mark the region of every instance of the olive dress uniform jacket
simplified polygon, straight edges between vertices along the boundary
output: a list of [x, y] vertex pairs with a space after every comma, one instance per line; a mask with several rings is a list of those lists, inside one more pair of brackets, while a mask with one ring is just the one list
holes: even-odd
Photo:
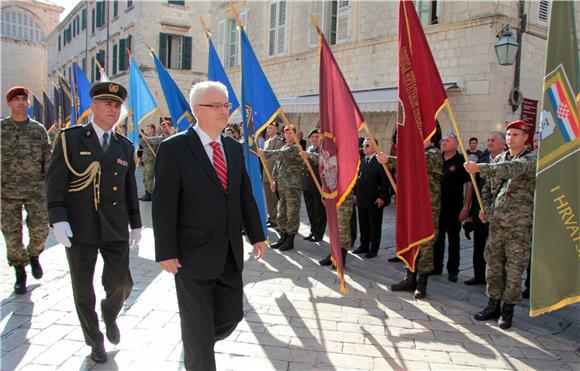
[[[94, 244], [129, 240], [128, 224], [133, 229], [142, 227], [141, 221], [135, 176], [135, 162], [133, 145], [127, 138], [113, 131], [111, 135], [107, 152], [103, 151], [97, 135], [91, 123], [83, 126], [76, 126], [62, 131], [66, 138], [66, 147], [68, 159], [71, 166], [77, 173], [82, 173], [93, 161], [98, 161], [101, 167], [100, 184], [96, 190], [92, 182], [79, 192], [69, 192], [69, 182], [80, 179], [70, 171], [64, 159], [62, 138], [59, 136], [49, 167], [47, 178], [47, 199], [50, 224], [65, 221], [69, 221], [73, 233], [72, 242]], [[98, 190], [100, 194], [100, 200], [95, 211], [94, 196]]]

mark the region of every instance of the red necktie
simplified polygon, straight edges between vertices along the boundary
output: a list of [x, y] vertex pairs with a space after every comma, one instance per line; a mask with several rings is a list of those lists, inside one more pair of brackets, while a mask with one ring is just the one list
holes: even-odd
[[228, 180], [227, 169], [223, 153], [220, 144], [214, 141], [215, 142], [210, 142], [210, 146], [212, 147], [213, 151], [213, 165], [217, 175], [226, 193], [228, 189], [227, 183], [228, 185]]

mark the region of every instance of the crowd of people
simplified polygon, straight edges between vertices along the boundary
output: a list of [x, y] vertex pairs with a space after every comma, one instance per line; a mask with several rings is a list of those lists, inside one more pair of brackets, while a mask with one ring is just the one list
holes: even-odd
[[[133, 145], [116, 125], [127, 90], [116, 82], [94, 83], [91, 90], [93, 121], [60, 131], [52, 146], [45, 127], [27, 116], [30, 92], [24, 87], [12, 87], [5, 96], [11, 115], [2, 119], [2, 231], [6, 242], [8, 262], [16, 271], [15, 294], [27, 293], [25, 266], [30, 265], [33, 278], [40, 279], [44, 274], [39, 260], [51, 225], [57, 240], [66, 247], [75, 305], [86, 342], [92, 348], [91, 359], [100, 363], [108, 361], [95, 307], [93, 276], [98, 252], [104, 258], [103, 280], [106, 296], [100, 303], [108, 340], [114, 345], [121, 341], [116, 319], [133, 286], [129, 265], [129, 248], [138, 244], [141, 237], [141, 220], [135, 173], [136, 164], [142, 164], [145, 193], [140, 200], [152, 202], [156, 257], [162, 269], [175, 275], [176, 289], [182, 325], [185, 365], [187, 369], [215, 369], [213, 343], [228, 336], [242, 318], [242, 230], [253, 245], [256, 258], [262, 257], [266, 244], [247, 173], [243, 170], [242, 125], [228, 125], [230, 106], [226, 87], [220, 83], [207, 81], [196, 84], [190, 92], [190, 105], [198, 123], [177, 136], [170, 121], [147, 125], [136, 157]], [[469, 138], [468, 162], [459, 151], [455, 132], [436, 133], [425, 146], [435, 238], [420, 245], [415, 272], [407, 270], [405, 279], [391, 286], [392, 291], [410, 291], [418, 300], [426, 297], [429, 276], [442, 275], [446, 245], [448, 281], [457, 283], [460, 263], [460, 236], [462, 225], [468, 239], [473, 239], [473, 277], [464, 282], [468, 285], [487, 285], [488, 306], [473, 316], [478, 320], [497, 319], [501, 329], [511, 328], [514, 306], [529, 294], [529, 268], [536, 153], [527, 143], [533, 129], [523, 121], [508, 123], [505, 132], [494, 131], [488, 134], [485, 150], [479, 150], [477, 138]], [[267, 226], [276, 230], [280, 238], [269, 246], [282, 252], [294, 249], [300, 223], [300, 205], [304, 198], [310, 230], [303, 240], [320, 244], [326, 231], [326, 213], [319, 189], [318, 163], [322, 135], [318, 129], [309, 130], [306, 142], [298, 128], [272, 122], [256, 141], [263, 171], [262, 180], [267, 212]], [[360, 168], [355, 185], [338, 209], [339, 234], [345, 267], [349, 251], [373, 260], [380, 252], [384, 209], [396, 198], [385, 169], [396, 175], [396, 148], [388, 155], [378, 150], [378, 142], [360, 137]], [[25, 250], [22, 240], [22, 208], [26, 210], [30, 241]], [[481, 192], [483, 205], [481, 210], [470, 175]], [[329, 255], [318, 262], [323, 266], [333, 266]], [[521, 280], [527, 268], [526, 288], [522, 294]], [[395, 255], [387, 260], [400, 262]]]

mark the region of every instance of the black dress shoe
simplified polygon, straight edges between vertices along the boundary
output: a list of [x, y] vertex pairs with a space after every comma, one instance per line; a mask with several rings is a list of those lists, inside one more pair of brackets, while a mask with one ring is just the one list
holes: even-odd
[[527, 299], [531, 298], [530, 297], [530, 291], [527, 287], [522, 293], [522, 298]]
[[323, 237], [321, 236], [312, 236], [310, 239], [311, 242], [319, 242], [323, 240]]
[[448, 275], [448, 279], [450, 282], [454, 282], [454, 283], [458, 281], [458, 275], [454, 273], [449, 273]]
[[151, 193], [147, 192], [146, 191], [145, 195], [140, 198], [139, 199], [139, 200], [147, 202], [152, 201], [152, 197]]
[[106, 330], [106, 336], [110, 343], [115, 345], [119, 344], [120, 340], [120, 331], [116, 323], [116, 321], [112, 321], [110, 322], [105, 322]]
[[351, 252], [354, 254], [360, 254], [367, 253], [369, 252], [368, 248], [363, 248], [362, 246], [360, 247], [359, 247], [353, 251]]
[[367, 258], [373, 258], [377, 256], [377, 253], [373, 252], [369, 252], [364, 256]]
[[442, 274], [442, 270], [434, 270], [430, 272], [429, 275], [432, 276], [436, 275], [440, 275]]
[[319, 261], [319, 264], [322, 266], [330, 266], [332, 265], [331, 256], [332, 255], [328, 255], [327, 257]]
[[476, 277], [474, 277], [470, 279], [465, 281], [464, 282], [465, 285], [481, 285], [486, 284], [486, 283], [485, 279], [483, 279]]
[[393, 257], [388, 259], [388, 262], [399, 262], [402, 260], [399, 257], [395, 256]]
[[303, 237], [303, 240], [310, 241], [313, 236], [313, 234], [309, 234], [308, 236]]
[[103, 363], [107, 362], [108, 358], [108, 356], [104, 347], [104, 345], [100, 344], [102, 345], [92, 347], [92, 351], [90, 356], [93, 361], [97, 363]]

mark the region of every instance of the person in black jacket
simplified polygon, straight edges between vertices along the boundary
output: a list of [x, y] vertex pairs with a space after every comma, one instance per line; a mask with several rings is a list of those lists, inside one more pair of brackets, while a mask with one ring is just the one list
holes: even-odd
[[141, 222], [135, 177], [135, 160], [133, 143], [112, 129], [119, 117], [121, 106], [128, 93], [122, 85], [112, 82], [94, 83], [90, 90], [90, 95], [93, 99], [91, 109], [94, 116], [92, 122], [83, 126], [75, 126], [61, 132], [54, 151], [47, 174], [47, 196], [49, 220], [57, 240], [67, 247], [66, 252], [69, 265], [75, 305], [87, 345], [92, 347], [91, 359], [100, 364], [107, 361], [103, 335], [99, 329], [98, 317], [95, 311], [95, 298], [93, 278], [98, 251], [104, 260], [102, 280], [107, 297], [101, 301], [101, 312], [106, 328], [106, 336], [111, 343], [116, 344], [120, 342], [120, 333], [115, 320], [134, 285], [129, 269], [129, 247], [137, 245], [140, 239]]
[[257, 259], [262, 256], [265, 246], [265, 237], [248, 175], [245, 169], [242, 145], [233, 139], [221, 134], [227, 123], [230, 106], [227, 89], [222, 83], [206, 81], [193, 85], [190, 95], [190, 102], [198, 124], [161, 142], [157, 154], [155, 168], [156, 185], [154, 189], [152, 209], [156, 259], [165, 271], [174, 274], [178, 305], [180, 314], [185, 368], [189, 370], [215, 370], [214, 343], [229, 336], [243, 317], [242, 303], [243, 289], [242, 277], [243, 255], [242, 224], [248, 238], [253, 245]]
[[375, 156], [375, 151], [368, 137], [363, 144], [364, 159], [362, 163], [355, 189], [355, 200], [357, 205], [360, 230], [360, 246], [352, 253], [359, 254], [366, 253], [366, 258], [373, 258], [377, 256], [381, 238], [381, 232], [383, 213], [385, 202], [388, 196], [387, 179], [386, 172]]
[[[305, 204], [310, 225], [310, 234], [302, 239], [313, 242], [318, 242], [322, 240], [326, 229], [326, 213], [319, 190], [318, 190], [306, 165], [304, 165], [302, 171], [302, 187]], [[311, 145], [305, 151], [308, 153], [319, 154], [320, 136], [318, 129], [311, 130], [308, 136]], [[317, 164], [313, 160], [309, 160], [317, 178], [320, 184], [320, 178]]]

